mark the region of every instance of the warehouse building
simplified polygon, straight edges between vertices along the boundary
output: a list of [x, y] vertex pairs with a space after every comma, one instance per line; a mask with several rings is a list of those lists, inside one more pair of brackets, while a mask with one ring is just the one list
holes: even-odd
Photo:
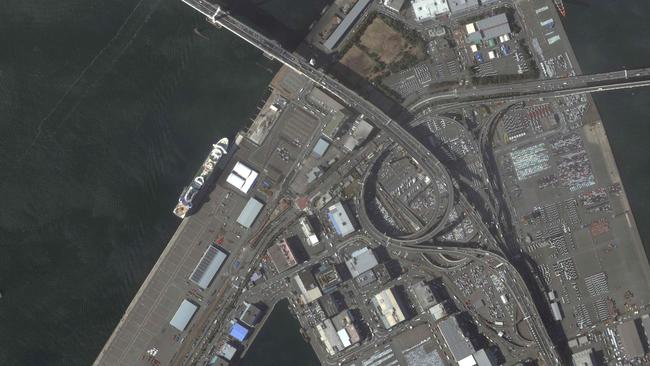
[[448, 4], [450, 12], [453, 14], [477, 7], [479, 6], [478, 0], [448, 0]]
[[238, 321], [233, 321], [232, 324], [229, 334], [230, 336], [240, 342], [244, 342], [248, 337], [250, 333], [250, 329], [242, 323]]
[[312, 154], [317, 158], [324, 156], [330, 145], [330, 143], [326, 140], [324, 138], [320, 138], [315, 145], [312, 151]]
[[465, 26], [468, 34], [466, 38], [466, 42], [472, 44], [477, 44], [483, 41], [498, 38], [511, 33], [511, 30], [506, 14], [499, 14], [497, 15], [482, 19], [474, 23], [470, 23]]
[[356, 3], [345, 17], [324, 43], [324, 47], [329, 50], [333, 50], [339, 43], [355, 22], [362, 13], [371, 2], [371, 0], [357, 0]]
[[226, 181], [241, 192], [245, 194], [248, 192], [255, 182], [259, 174], [247, 166], [240, 162], [237, 162], [231, 172], [227, 177]]
[[193, 317], [195, 313], [198, 308], [199, 307], [185, 298], [181, 304], [172, 318], [169, 324], [175, 328], [180, 331], [184, 331], [189, 323]]
[[437, 16], [443, 15], [449, 13], [449, 6], [446, 0], [413, 0], [411, 4], [414, 12], [415, 18], [418, 21], [422, 21], [433, 18]]
[[237, 219], [237, 223], [241, 225], [246, 228], [250, 228], [261, 211], [264, 205], [260, 201], [253, 197], [252, 196], [242, 210], [240, 214]]
[[190, 280], [204, 290], [207, 289], [227, 258], [227, 253], [220, 248], [214, 245], [209, 245], [205, 252], [190, 276]]
[[635, 358], [644, 356], [644, 349], [641, 341], [636, 322], [635, 320], [629, 320], [619, 325], [618, 324], [617, 328], [621, 341], [622, 348], [625, 355], [629, 358]]

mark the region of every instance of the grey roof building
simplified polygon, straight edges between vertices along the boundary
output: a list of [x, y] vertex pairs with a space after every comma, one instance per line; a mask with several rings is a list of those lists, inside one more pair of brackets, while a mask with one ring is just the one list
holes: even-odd
[[357, 19], [371, 2], [371, 0], [358, 0], [357, 2], [350, 11], [345, 17], [334, 31], [323, 44], [326, 49], [331, 50], [338, 44], [343, 37], [348, 31]]
[[644, 354], [644, 350], [637, 327], [635, 320], [630, 320], [618, 325], [617, 329], [621, 340], [623, 350], [625, 354], [630, 358], [642, 357]]
[[346, 261], [346, 265], [352, 276], [353, 277], [357, 277], [363, 273], [370, 270], [378, 265], [378, 261], [370, 248], [365, 247], [355, 251], [351, 254], [351, 258]]
[[473, 354], [475, 350], [470, 340], [466, 337], [461, 329], [455, 316], [451, 316], [438, 323], [438, 328], [444, 339], [452, 355], [457, 362]]
[[593, 349], [589, 348], [582, 351], [578, 352], [572, 354], [572, 361], [574, 366], [593, 366], [594, 364], [594, 358]]
[[326, 140], [322, 138], [320, 138], [317, 142], [312, 151], [313, 155], [317, 157], [322, 157], [330, 146], [330, 143]]
[[448, 0], [447, 2], [449, 6], [450, 12], [453, 13], [460, 12], [471, 8], [476, 7], [479, 5], [478, 0]]
[[227, 254], [220, 248], [214, 245], [209, 245], [193, 271], [189, 279], [203, 289], [207, 289], [227, 258]]
[[217, 354], [223, 358], [228, 361], [231, 361], [234, 357], [237, 352], [237, 348], [234, 347], [234, 346], [227, 342], [225, 342], [222, 346], [217, 353]]
[[409, 290], [413, 295], [414, 299], [419, 311], [422, 313], [428, 310], [437, 303], [436, 299], [433, 294], [433, 292], [430, 285], [424, 281], [420, 281], [410, 286]]
[[251, 327], [254, 327], [259, 321], [262, 315], [262, 310], [255, 305], [250, 303], [244, 302], [244, 306], [240, 315], [239, 318], [242, 322]]
[[187, 300], [183, 300], [183, 301], [170, 321], [170, 325], [179, 330], [180, 331], [184, 331], [190, 321], [193, 317], [198, 308], [198, 306], [191, 302]]
[[263, 207], [263, 203], [253, 197], [251, 197], [245, 206], [242, 210], [237, 220], [238, 223], [246, 228], [250, 228], [261, 211]]
[[502, 13], [497, 15], [482, 19], [476, 22], [476, 25], [483, 39], [489, 39], [496, 38], [502, 35], [510, 33], [511, 31], [508, 20], [506, 15]]

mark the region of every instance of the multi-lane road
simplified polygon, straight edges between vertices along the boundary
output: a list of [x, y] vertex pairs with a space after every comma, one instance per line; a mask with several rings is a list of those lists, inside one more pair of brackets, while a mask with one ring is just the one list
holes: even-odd
[[[449, 189], [449, 203], [444, 217], [448, 217], [454, 202], [452, 183], [448, 172], [426, 147], [407, 131], [377, 107], [337, 81], [311, 66], [308, 61], [287, 51], [277, 42], [269, 39], [253, 29], [232, 17], [228, 13], [213, 5], [202, 0], [182, 0], [186, 3], [204, 15], [215, 24], [223, 27], [300, 74], [304, 75], [322, 88], [335, 95], [362, 114], [407, 151], [422, 167], [431, 176], [442, 172], [446, 185]], [[508, 267], [510, 276], [513, 283], [508, 285], [512, 287], [514, 295], [533, 320], [531, 324], [531, 329], [541, 350], [541, 356], [547, 364], [558, 364], [559, 357], [541, 321], [534, 305], [522, 279], [517, 271], [508, 262], [504, 260]], [[428, 248], [423, 250], [437, 250], [451, 254], [473, 255], [478, 258], [494, 254], [484, 250], [463, 248], [435, 249]], [[371, 229], [377, 238], [399, 247], [415, 249], [411, 243], [403, 244]], [[432, 230], [438, 231], [447, 224], [444, 218]], [[374, 228], [371, 224], [368, 228]], [[477, 251], [471, 253], [465, 251]]]
[[545, 79], [501, 84], [497, 85], [460, 88], [449, 91], [423, 96], [408, 105], [408, 109], [413, 112], [430, 107], [437, 109], [448, 107], [458, 107], [471, 104], [503, 101], [514, 102], [529, 100], [535, 98], [559, 97], [585, 93], [591, 93], [650, 86], [650, 67], [641, 69], [625, 70], [586, 75], [581, 75], [563, 78]]
[[[335, 95], [362, 114], [396, 142], [403, 146], [429, 175], [442, 175], [450, 194], [445, 218], [453, 207], [454, 196], [451, 178], [440, 162], [412, 135], [377, 107], [323, 72], [314, 68], [308, 61], [285, 50], [279, 43], [268, 38], [234, 18], [218, 7], [204, 0], [182, 0], [207, 17], [211, 22], [228, 30], [288, 67], [305, 76], [322, 88]], [[625, 70], [599, 74], [574, 76], [566, 78], [529, 81], [491, 86], [459, 89], [442, 94], [425, 96], [411, 105], [408, 109], [415, 110], [427, 107], [434, 103], [442, 107], [446, 105], [460, 105], [479, 101], [522, 100], [538, 97], [562, 96], [570, 94], [650, 86], [650, 69], [638, 69], [636, 70]], [[547, 364], [559, 364], [559, 358], [543, 324], [524, 281], [515, 267], [502, 257], [495, 253], [480, 249], [445, 247], [419, 247], [420, 240], [404, 242], [386, 236], [373, 228], [372, 222], [361, 222], [375, 238], [388, 244], [407, 250], [460, 255], [478, 260], [492, 258], [502, 264], [510, 280], [507, 285], [517, 302], [528, 318], [536, 341], [540, 345], [541, 356]], [[438, 231], [447, 224], [444, 218], [433, 227], [427, 228], [429, 233]]]

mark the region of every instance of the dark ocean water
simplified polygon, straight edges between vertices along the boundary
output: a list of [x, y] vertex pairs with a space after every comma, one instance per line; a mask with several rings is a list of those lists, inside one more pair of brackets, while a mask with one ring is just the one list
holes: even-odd
[[179, 222], [170, 212], [183, 185], [191, 178], [213, 141], [222, 136], [231, 136], [248, 122], [277, 67], [251, 47], [224, 32], [212, 28], [179, 1], [161, 0], [115, 0], [0, 1], [0, 195], [3, 203], [0, 212], [0, 288], [5, 296], [0, 302], [0, 365], [90, 365]]
[[309, 343], [307, 343], [299, 332], [300, 324], [289, 311], [289, 304], [287, 300], [283, 300], [277, 304], [264, 326], [256, 338], [252, 346], [246, 356], [242, 361], [242, 366], [261, 366], [266, 365], [270, 366], [281, 365], [312, 366], [320, 365], [315, 353]]
[[[0, 302], [0, 365], [90, 365], [179, 222], [169, 213], [182, 186], [186, 184], [215, 138], [232, 135], [247, 123], [277, 67], [240, 40], [212, 28], [178, 0], [0, 0], [0, 198], [0, 289], [5, 296]], [[568, 2], [567, 30], [585, 72], [650, 64], [650, 26], [645, 19], [650, 10], [648, 1], [599, 1], [572, 2]], [[649, 140], [650, 91], [607, 93], [596, 97], [639, 227], [647, 244], [650, 233], [647, 223], [650, 218], [650, 154], [646, 147]], [[284, 39], [286, 44], [294, 45], [328, 0], [232, 0], [234, 8]], [[298, 341], [295, 320], [279, 309], [249, 356], [251, 365], [277, 365], [276, 359], [298, 365], [310, 355], [307, 344]], [[294, 359], [268, 357], [276, 354], [296, 354]]]

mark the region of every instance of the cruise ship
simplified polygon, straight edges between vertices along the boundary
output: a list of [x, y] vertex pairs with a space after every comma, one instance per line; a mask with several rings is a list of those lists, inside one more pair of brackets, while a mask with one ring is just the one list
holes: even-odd
[[172, 212], [180, 218], [184, 218], [192, 208], [192, 202], [194, 198], [202, 189], [206, 182], [208, 182], [218, 162], [222, 157], [223, 155], [227, 154], [229, 142], [228, 138], [222, 138], [215, 144], [213, 144], [213, 148], [192, 181], [191, 184], [184, 188], [179, 198], [178, 203]]

